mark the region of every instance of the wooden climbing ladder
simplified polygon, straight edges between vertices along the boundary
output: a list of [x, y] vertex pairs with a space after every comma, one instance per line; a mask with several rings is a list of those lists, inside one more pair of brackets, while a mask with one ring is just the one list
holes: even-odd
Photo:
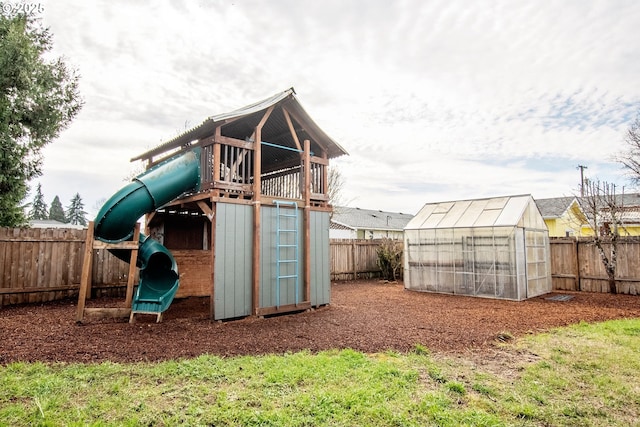
[[[94, 222], [92, 221], [88, 226], [84, 255], [77, 309], [76, 322], [80, 323], [84, 321], [85, 317], [95, 320], [110, 318], [125, 318], [130, 317], [135, 282], [136, 264], [138, 253], [138, 245], [140, 233], [140, 224], [137, 222], [133, 235], [132, 240], [116, 243], [109, 243], [103, 242], [94, 238]], [[125, 307], [101, 308], [85, 308], [86, 300], [91, 298], [93, 255], [95, 250], [108, 250], [113, 249], [130, 250], [131, 254], [129, 264], [129, 269], [126, 293]]]

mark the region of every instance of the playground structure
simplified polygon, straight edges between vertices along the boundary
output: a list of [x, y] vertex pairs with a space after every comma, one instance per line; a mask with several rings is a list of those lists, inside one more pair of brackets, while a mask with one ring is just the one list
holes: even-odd
[[[292, 88], [267, 99], [232, 112], [208, 118], [202, 124], [159, 146], [132, 159], [145, 161], [148, 169], [111, 197], [99, 212], [88, 233], [78, 307], [77, 321], [81, 321], [90, 310], [85, 308], [85, 300], [90, 293], [90, 268], [93, 249], [108, 249], [119, 258], [132, 264], [124, 309], [95, 309], [93, 314], [135, 317], [136, 313], [156, 314], [159, 321], [175, 297], [210, 296], [210, 317], [216, 320], [291, 312], [328, 304], [330, 299], [329, 266], [329, 225], [328, 172], [329, 159], [345, 154], [345, 150], [322, 131], [301, 107]], [[139, 233], [136, 227], [137, 219], [146, 214], [146, 233]], [[133, 292], [134, 264], [140, 268], [138, 288]]]

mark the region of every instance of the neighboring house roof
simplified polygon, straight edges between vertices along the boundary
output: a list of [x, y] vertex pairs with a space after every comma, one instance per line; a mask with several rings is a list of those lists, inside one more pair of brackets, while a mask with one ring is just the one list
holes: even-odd
[[60, 228], [79, 229], [83, 229], [87, 228], [86, 226], [70, 224], [71, 223], [65, 223], [55, 220], [29, 220], [29, 224], [31, 228]]
[[635, 207], [640, 207], [640, 193], [630, 193], [626, 194], [620, 194], [616, 195], [616, 203], [626, 208]]
[[577, 198], [573, 196], [574, 197], [563, 197], [540, 199], [535, 199], [535, 202], [540, 212], [544, 219], [548, 219], [559, 218], [563, 216], [571, 206], [574, 202], [578, 202]]
[[[317, 144], [316, 149], [324, 150], [329, 158], [333, 158], [346, 154], [346, 150], [324, 132], [311, 118], [303, 108], [295, 96], [295, 90], [291, 88], [268, 98], [233, 111], [212, 116], [206, 119], [199, 125], [164, 143], [150, 150], [131, 159], [132, 161], [151, 158], [177, 148], [190, 145], [192, 142], [207, 138], [214, 134], [216, 127], [224, 125], [223, 134], [244, 140], [251, 136], [256, 126], [262, 119], [266, 110], [274, 106], [282, 107], [289, 115], [301, 144], [306, 138]], [[296, 144], [292, 136], [287, 118], [283, 112], [274, 112], [262, 127], [262, 140], [271, 143], [290, 148], [295, 148]], [[263, 157], [263, 162], [277, 161], [279, 159], [267, 159]], [[313, 144], [310, 150], [314, 151]]]
[[[591, 217], [592, 213], [589, 209], [585, 209], [589, 204], [586, 198], [571, 196], [569, 197], [562, 197], [542, 199], [536, 199], [535, 201], [544, 219], [548, 219], [561, 218], [570, 208], [575, 200], [586, 217]], [[622, 210], [621, 218], [624, 223], [631, 224], [635, 224], [640, 223], [640, 193], [629, 193], [627, 194], [620, 194], [616, 195], [616, 202]], [[607, 208], [603, 206], [599, 210], [606, 215]]]
[[458, 228], [518, 226], [528, 228], [547, 228], [533, 199], [529, 194], [513, 196], [431, 203], [426, 204], [406, 226], [404, 230], [417, 229], [439, 229]]
[[355, 230], [355, 228], [353, 227], [331, 221], [330, 224], [330, 229], [339, 230]]
[[386, 230], [402, 231], [406, 225], [413, 217], [413, 215], [401, 213], [389, 212], [378, 210], [372, 210], [348, 207], [334, 207], [334, 210], [331, 222], [349, 229]]

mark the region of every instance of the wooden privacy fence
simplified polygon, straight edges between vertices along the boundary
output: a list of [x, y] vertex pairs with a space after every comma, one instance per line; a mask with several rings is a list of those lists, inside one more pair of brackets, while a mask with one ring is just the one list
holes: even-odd
[[[0, 228], [0, 306], [14, 304], [43, 302], [77, 295], [81, 278], [83, 254], [87, 230], [63, 229], [26, 229]], [[595, 246], [585, 239], [563, 238], [551, 240], [551, 266], [553, 290], [609, 292], [607, 276]], [[331, 280], [371, 279], [380, 276], [380, 269], [377, 264], [377, 250], [382, 240], [331, 239], [330, 244], [330, 266]], [[93, 296], [124, 296], [128, 279], [129, 265], [104, 250], [95, 250], [93, 259], [92, 278]], [[619, 244], [617, 284], [618, 293], [640, 295], [640, 238], [622, 238]]]
[[[49, 301], [77, 295], [80, 286], [86, 230], [68, 229], [38, 229], [0, 228], [0, 306], [24, 303], [33, 303]], [[372, 278], [381, 275], [376, 263], [377, 256], [376, 250], [381, 240], [331, 240], [330, 246], [331, 280], [352, 280], [356, 278]], [[94, 250], [92, 276], [92, 291], [94, 296], [124, 296], [128, 279], [129, 265], [104, 250]]]
[[369, 279], [375, 277], [379, 277], [381, 272], [377, 264], [377, 249], [382, 241], [378, 239], [372, 240], [360, 239], [356, 240], [352, 239], [330, 239], [330, 264], [331, 280], [344, 280]]
[[[59, 299], [77, 294], [80, 285], [86, 230], [70, 229], [36, 229], [0, 228], [0, 306], [13, 304], [42, 302]], [[104, 250], [97, 250], [94, 254], [92, 276], [94, 296], [109, 296], [124, 295], [130, 266]]]
[[[553, 286], [553, 290], [561, 290], [599, 292], [609, 292], [608, 278], [596, 246], [590, 242], [588, 238], [562, 238], [558, 239], [551, 239], [551, 269]], [[618, 293], [635, 295], [640, 294], [640, 239], [636, 237], [621, 237], [618, 246], [616, 286]], [[605, 251], [609, 247], [605, 245]]]

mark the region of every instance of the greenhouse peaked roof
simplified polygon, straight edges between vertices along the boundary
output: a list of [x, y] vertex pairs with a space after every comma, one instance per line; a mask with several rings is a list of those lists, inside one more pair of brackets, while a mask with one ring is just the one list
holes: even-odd
[[510, 196], [481, 199], [431, 203], [426, 204], [406, 226], [404, 230], [417, 229], [436, 229], [470, 227], [503, 227], [514, 226], [537, 228], [547, 228], [531, 195]]

